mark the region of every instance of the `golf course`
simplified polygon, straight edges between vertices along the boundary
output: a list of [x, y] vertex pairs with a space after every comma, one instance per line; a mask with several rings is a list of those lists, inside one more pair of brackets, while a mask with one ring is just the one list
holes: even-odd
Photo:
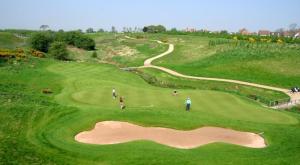
[[[267, 51], [260, 51], [263, 57], [252, 55], [256, 52], [243, 54], [246, 61], [240, 60], [233, 54], [240, 49], [255, 51], [249, 48], [236, 48], [226, 43], [212, 47], [208, 41], [216, 39], [200, 36], [164, 34], [125, 34], [105, 33], [83, 34], [95, 41], [95, 50], [87, 50], [68, 45], [69, 60], [59, 60], [52, 58], [47, 54], [42, 58], [33, 56], [26, 51], [30, 49], [29, 38], [34, 32], [30, 32], [29, 37], [18, 38], [13, 32], [0, 32], [0, 43], [3, 50], [19, 47], [25, 50], [26, 57], [3, 59], [0, 64], [0, 103], [0, 164], [157, 164], [299, 164], [300, 156], [300, 123], [300, 114], [296, 104], [292, 109], [275, 109], [267, 103], [279, 100], [287, 100], [299, 94], [292, 95], [288, 91], [289, 85], [299, 83], [300, 71], [295, 65], [299, 60], [299, 46], [291, 47], [287, 44], [276, 53], [291, 53], [285, 56], [275, 57]], [[257, 84], [257, 86], [225, 81], [192, 78], [188, 76], [233, 80]], [[189, 97], [192, 101], [190, 112], [185, 110], [185, 101]], [[120, 109], [119, 97], [124, 98], [126, 109]], [[273, 58], [272, 66], [263, 64], [268, 60], [260, 58]], [[256, 70], [262, 69], [266, 72], [250, 72], [249, 68]], [[117, 99], [112, 98], [112, 89], [116, 90]], [[271, 43], [267, 46], [274, 46], [278, 43]], [[264, 85], [271, 88], [263, 88], [258, 85]], [[233, 52], [231, 55], [219, 55]], [[262, 67], [273, 67], [268, 70]], [[283, 73], [282, 69], [289, 71]], [[175, 72], [173, 75], [168, 70]]]

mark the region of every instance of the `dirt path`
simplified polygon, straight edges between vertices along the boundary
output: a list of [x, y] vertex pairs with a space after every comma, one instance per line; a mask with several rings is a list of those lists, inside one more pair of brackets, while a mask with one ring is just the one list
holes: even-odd
[[90, 131], [81, 132], [75, 136], [75, 140], [83, 143], [96, 144], [115, 144], [138, 140], [148, 140], [176, 148], [187, 149], [198, 147], [207, 144], [217, 142], [229, 143], [252, 148], [262, 148], [266, 147], [265, 141], [260, 135], [248, 132], [237, 131], [229, 129], [214, 127], [204, 127], [193, 130], [187, 131], [183, 131], [165, 128], [155, 127], [144, 127], [125, 122], [111, 121], [103, 121], [105, 122], [100, 122], [95, 125], [95, 128]]
[[[167, 51], [154, 57], [148, 59], [144, 61], [144, 66], [138, 67], [141, 68], [153, 68], [158, 69], [165, 72], [175, 76], [184, 78], [201, 80], [218, 81], [222, 82], [226, 82], [244, 85], [256, 87], [266, 89], [282, 92], [288, 95], [291, 99], [291, 104], [288, 104], [288, 106], [292, 106], [300, 103], [300, 93], [294, 93], [296, 94], [291, 93], [289, 89], [287, 89], [275, 87], [264, 85], [253, 83], [236, 80], [229, 79], [215, 78], [203, 77], [191, 76], [182, 74], [170, 69], [164, 67], [152, 65], [152, 62], [157, 59], [167, 55], [173, 52], [174, 50], [174, 46], [173, 44], [169, 44], [169, 47]], [[162, 44], [166, 44], [168, 43], [164, 43], [158, 40], [151, 40]], [[136, 38], [128, 37], [130, 36], [125, 36], [126, 38], [130, 39], [134, 39]], [[285, 107], [280, 107], [283, 108]]]

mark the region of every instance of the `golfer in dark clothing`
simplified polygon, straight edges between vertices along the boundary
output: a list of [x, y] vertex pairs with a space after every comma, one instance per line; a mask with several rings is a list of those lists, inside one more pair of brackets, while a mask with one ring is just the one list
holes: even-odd
[[186, 111], [190, 111], [191, 105], [191, 99], [189, 98], [187, 98], [186, 103]]
[[121, 110], [125, 109], [125, 106], [124, 99], [121, 95], [120, 97], [120, 101], [119, 99], [120, 103], [120, 106]]

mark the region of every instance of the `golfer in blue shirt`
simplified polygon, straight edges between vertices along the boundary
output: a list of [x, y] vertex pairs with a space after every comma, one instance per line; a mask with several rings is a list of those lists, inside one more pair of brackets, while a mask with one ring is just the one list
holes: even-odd
[[192, 103], [190, 98], [187, 98], [186, 103], [186, 111], [190, 111], [191, 103]]

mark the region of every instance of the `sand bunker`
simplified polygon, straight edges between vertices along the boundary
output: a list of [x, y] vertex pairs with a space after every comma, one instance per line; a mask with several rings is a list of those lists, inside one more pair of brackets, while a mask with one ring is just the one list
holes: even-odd
[[239, 145], [247, 147], [256, 148], [262, 148], [266, 146], [265, 142], [263, 138], [257, 134], [252, 133], [248, 132], [242, 132], [229, 129], [214, 127], [204, 127], [197, 129], [189, 131], [181, 131], [172, 129], [156, 127], [144, 127], [132, 124], [125, 122], [107, 121], [97, 123], [94, 129], [90, 131], [85, 131], [80, 133], [75, 136], [75, 140], [79, 142], [93, 144], [114, 144], [127, 142], [137, 140], [147, 140], [154, 141], [158, 143], [177, 148], [188, 149], [197, 147], [203, 145], [216, 142], [221, 142]]

